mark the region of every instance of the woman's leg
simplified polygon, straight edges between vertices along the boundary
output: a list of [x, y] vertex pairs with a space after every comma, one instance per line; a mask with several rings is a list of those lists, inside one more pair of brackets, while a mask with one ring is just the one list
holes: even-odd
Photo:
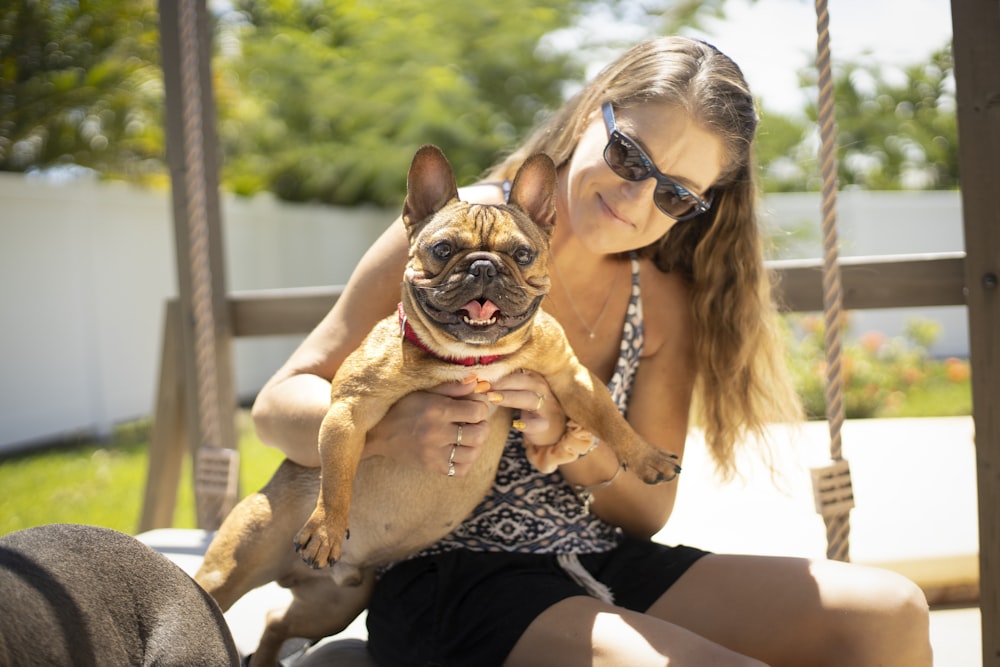
[[582, 597], [568, 598], [544, 611], [524, 632], [505, 663], [512, 667], [551, 664], [554, 655], [565, 665], [761, 665], [805, 667], [815, 665], [902, 665], [916, 667], [932, 665], [927, 604], [920, 589], [907, 579], [887, 571], [828, 561], [751, 556], [710, 555], [698, 560], [644, 615]]
[[535, 619], [521, 636], [506, 660], [505, 667], [548, 667], [554, 665], [597, 667], [637, 667], [673, 665], [688, 665], [700, 667], [760, 667], [764, 664], [741, 655], [675, 624], [644, 614], [609, 605], [590, 597], [571, 597], [554, 604]]
[[932, 665], [927, 604], [922, 591], [908, 579], [888, 571], [830, 561], [810, 561], [802, 559], [749, 556], [710, 555], [698, 560], [646, 613], [683, 626], [704, 637], [773, 665], [875, 665], [916, 667]]

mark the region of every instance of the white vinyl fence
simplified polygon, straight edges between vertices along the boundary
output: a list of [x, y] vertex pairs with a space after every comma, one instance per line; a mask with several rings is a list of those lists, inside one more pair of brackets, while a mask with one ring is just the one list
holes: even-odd
[[[104, 436], [118, 423], [152, 413], [162, 335], [164, 302], [177, 294], [170, 194], [118, 184], [85, 182], [57, 183], [0, 173], [0, 454], [72, 436]], [[361, 254], [399, 212], [395, 210], [284, 204], [264, 195], [249, 200], [223, 197], [223, 231], [229, 291], [344, 284]], [[963, 250], [959, 193], [846, 193], [838, 200], [843, 255], [876, 255]], [[965, 355], [968, 348], [965, 309], [957, 307], [857, 312], [851, 316], [855, 334], [876, 328], [891, 335], [899, 332], [907, 318], [918, 316], [941, 320], [945, 331], [933, 353]], [[819, 203], [817, 194], [771, 195], [763, 203], [764, 219], [777, 228], [815, 230], [783, 252], [782, 257], [819, 256]], [[297, 344], [298, 337], [268, 339], [237, 339], [235, 346], [237, 392], [248, 401]]]
[[[58, 185], [0, 173], [0, 420], [0, 452], [78, 435], [107, 435], [116, 423], [150, 414], [153, 409], [166, 300], [177, 295], [175, 248], [169, 193], [144, 190], [120, 184], [80, 183]], [[343, 284], [361, 255], [398, 213], [372, 208], [345, 209], [325, 206], [281, 204], [266, 196], [249, 200], [225, 196], [222, 207], [227, 281], [229, 291]], [[299, 341], [287, 338], [237, 340], [234, 346], [238, 395], [249, 400]]]

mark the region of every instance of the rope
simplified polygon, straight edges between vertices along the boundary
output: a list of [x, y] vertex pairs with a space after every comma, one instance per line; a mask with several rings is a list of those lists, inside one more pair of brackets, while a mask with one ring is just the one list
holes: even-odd
[[184, 177], [188, 234], [188, 253], [191, 282], [191, 316], [193, 321], [196, 386], [200, 437], [195, 462], [195, 485], [199, 527], [216, 527], [235, 500], [235, 451], [223, 450], [221, 420], [218, 399], [216, 322], [214, 316], [206, 185], [202, 96], [202, 83], [200, 75], [197, 0], [181, 0], [179, 6], [179, 39], [184, 161]]
[[816, 0], [817, 28], [817, 64], [819, 79], [818, 116], [821, 142], [820, 155], [820, 169], [822, 181], [822, 223], [824, 256], [822, 280], [825, 330], [826, 372], [825, 400], [830, 437], [830, 457], [834, 464], [825, 469], [813, 472], [818, 511], [824, 516], [827, 532], [827, 558], [844, 561], [849, 560], [849, 512], [854, 503], [849, 470], [842, 456], [841, 428], [844, 420], [842, 357], [842, 291], [838, 259], [838, 245], [836, 220], [837, 168], [835, 114], [830, 52], [829, 17], [826, 0]]

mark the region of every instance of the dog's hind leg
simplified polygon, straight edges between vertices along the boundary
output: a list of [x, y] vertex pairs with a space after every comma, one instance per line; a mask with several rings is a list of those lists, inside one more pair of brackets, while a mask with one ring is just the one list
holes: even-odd
[[216, 601], [224, 611], [252, 589], [282, 578], [304, 566], [294, 552], [293, 538], [297, 528], [312, 510], [319, 487], [319, 469], [303, 467], [285, 460], [264, 488], [244, 498], [229, 514], [209, 546], [195, 579]]
[[286, 608], [269, 611], [259, 646], [250, 659], [250, 667], [273, 667], [278, 664], [281, 647], [287, 639], [295, 637], [310, 639], [320, 639], [341, 632], [367, 607], [374, 581], [373, 570], [364, 570], [361, 583], [357, 586], [337, 586], [329, 575], [321, 578], [311, 578], [290, 587], [294, 598]]

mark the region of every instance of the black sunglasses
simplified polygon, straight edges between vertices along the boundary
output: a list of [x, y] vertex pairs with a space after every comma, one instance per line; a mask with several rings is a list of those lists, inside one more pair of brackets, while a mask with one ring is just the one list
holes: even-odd
[[654, 203], [661, 212], [679, 222], [691, 219], [709, 210], [712, 202], [711, 194], [702, 199], [675, 180], [659, 171], [650, 159], [634, 141], [618, 130], [611, 103], [606, 101], [601, 107], [609, 139], [604, 152], [604, 159], [615, 174], [628, 181], [641, 181], [653, 177], [657, 183], [653, 196]]

